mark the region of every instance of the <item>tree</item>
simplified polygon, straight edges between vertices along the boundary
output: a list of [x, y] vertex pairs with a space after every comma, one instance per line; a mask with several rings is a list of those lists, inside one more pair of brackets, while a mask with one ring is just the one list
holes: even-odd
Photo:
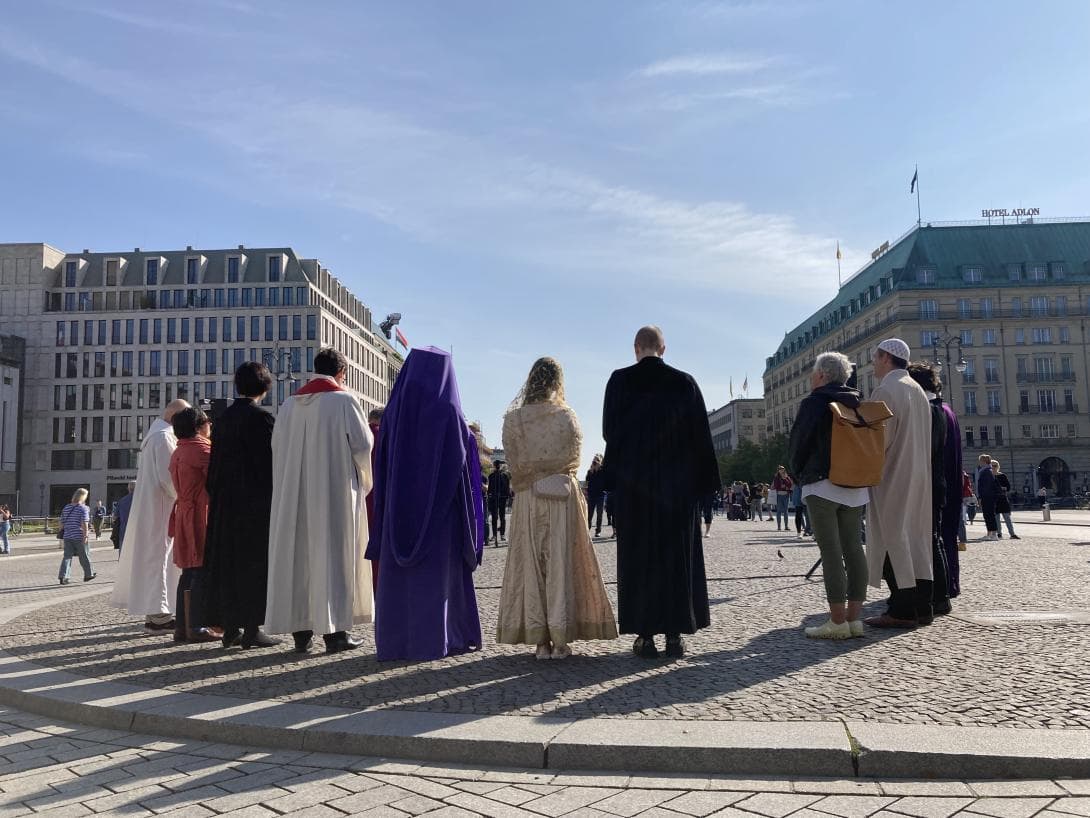
[[723, 482], [739, 480], [749, 483], [770, 483], [778, 465], [786, 465], [787, 449], [787, 437], [781, 433], [758, 443], [744, 439], [735, 450], [720, 457], [719, 462], [720, 475]]

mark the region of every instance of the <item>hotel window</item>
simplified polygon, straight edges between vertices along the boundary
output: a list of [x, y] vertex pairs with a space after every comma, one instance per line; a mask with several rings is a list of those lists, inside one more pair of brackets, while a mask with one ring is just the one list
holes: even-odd
[[302, 306], [307, 305], [308, 299], [308, 288], [304, 286], [296, 288], [296, 304]]
[[187, 302], [186, 295], [186, 291], [182, 289], [175, 289], [173, 292], [173, 305], [175, 309], [180, 309], [186, 306]]
[[1043, 389], [1037, 391], [1037, 404], [1038, 410], [1042, 413], [1055, 413], [1056, 409], [1056, 397], [1055, 390], [1051, 389]]
[[207, 338], [208, 342], [213, 343], [217, 342], [218, 328], [219, 323], [217, 318], [211, 317], [208, 319]]
[[169, 309], [171, 306], [171, 290], [161, 290], [159, 293], [159, 309]]
[[1048, 300], [1047, 296], [1032, 296], [1030, 299], [1030, 315], [1037, 317], [1046, 316], [1048, 313]]
[[68, 261], [65, 265], [65, 287], [71, 288], [76, 286], [77, 278], [78, 262], [72, 261]]
[[264, 340], [269, 341], [274, 340], [274, 321], [273, 316], [264, 316]]
[[981, 283], [983, 279], [983, 268], [978, 266], [970, 266], [963, 269], [963, 279], [965, 283]]
[[979, 427], [979, 439], [981, 447], [987, 448], [989, 442], [988, 427], [983, 425]]
[[973, 431], [971, 427], [965, 427], [965, 448], [974, 448], [974, 435]]
[[979, 305], [980, 317], [983, 318], [992, 318], [994, 315], [994, 299], [989, 297], [980, 299]]
[[1022, 299], [1019, 297], [1015, 297], [1011, 299], [1010, 316], [1017, 318], [1022, 316]]
[[175, 351], [170, 349], [166, 350], [165, 365], [165, 375], [170, 376], [174, 374]]
[[973, 330], [961, 330], [960, 335], [960, 339], [962, 346], [973, 346]]
[[1058, 316], [1067, 316], [1067, 297], [1062, 295], [1056, 297], [1054, 302], [1055, 308], [1054, 314]]
[[189, 339], [190, 335], [189, 331], [190, 327], [190, 319], [186, 318], [182, 318], [180, 324], [180, 341], [183, 345], [189, 343]]
[[1052, 340], [1051, 327], [1044, 327], [1042, 328], [1033, 328], [1033, 342], [1037, 344], [1051, 344]]
[[67, 312], [76, 311], [76, 292], [64, 293], [64, 305], [63, 309]]
[[113, 320], [111, 323], [111, 343], [114, 345], [121, 345], [121, 338], [122, 324], [121, 320]]
[[199, 343], [204, 343], [204, 323], [205, 319], [202, 317], [194, 318], [194, 342]]
[[987, 390], [988, 404], [988, 410], [990, 414], [1001, 414], [1001, 392], [998, 390]]
[[1046, 439], [1055, 439], [1059, 437], [1059, 429], [1058, 424], [1052, 423], [1047, 424], [1041, 424], [1040, 429], [1040, 437]]
[[999, 358], [984, 358], [985, 370], [985, 379], [987, 383], [997, 383], [1000, 381], [999, 362]]
[[239, 269], [240, 261], [239, 257], [228, 257], [227, 262], [227, 283], [237, 283], [239, 280]]
[[1065, 279], [1066, 275], [1066, 271], [1064, 263], [1060, 262], [1054, 262], [1049, 265], [1052, 278], [1059, 280]]
[[126, 351], [122, 353], [122, 363], [121, 376], [131, 378], [133, 375], [133, 355], [132, 351]]
[[222, 341], [229, 342], [233, 339], [231, 338], [232, 328], [232, 321], [230, 317], [223, 317], [222, 322], [222, 334], [221, 332]]
[[194, 284], [198, 283], [198, 271], [199, 259], [193, 258], [188, 258], [186, 261], [186, 284]]
[[94, 378], [104, 378], [106, 375], [106, 363], [105, 352], [96, 352], [94, 355]]
[[995, 329], [985, 329], [983, 332], [983, 345], [996, 345], [997, 341], [997, 333]]
[[199, 290], [199, 306], [203, 308], [210, 306], [211, 302], [211, 289], [205, 289]]
[[280, 315], [278, 318], [278, 340], [288, 340], [288, 315]]
[[268, 282], [279, 282], [281, 273], [281, 262], [282, 260], [280, 256], [270, 256], [268, 259]]
[[139, 326], [139, 344], [147, 344], [149, 337], [149, 319], [140, 319]]
[[225, 306], [225, 290], [222, 288], [216, 288], [213, 292], [213, 306], [217, 308], [221, 308]]
[[1032, 437], [1032, 429], [1031, 425], [1026, 424], [1021, 426], [1022, 434], [1022, 438], [1028, 438]]
[[261, 335], [261, 317], [256, 315], [251, 317], [250, 322], [250, 340], [253, 341], [259, 340]]
[[242, 306], [247, 307], [253, 306], [253, 292], [251, 288], [242, 288]]
[[1063, 408], [1065, 412], [1075, 412], [1074, 393], [1072, 389], [1068, 388], [1063, 391]]
[[238, 307], [238, 288], [229, 288], [227, 291], [227, 307]]
[[177, 342], [177, 319], [173, 318], [167, 320], [167, 344], [173, 344]]
[[1048, 381], [1053, 379], [1053, 361], [1051, 357], [1042, 356], [1034, 358], [1036, 375], [1038, 381]]
[[177, 375], [189, 375], [189, 351], [184, 349], [177, 351]]
[[1077, 429], [1075, 424], [1068, 424], [1066, 428], [1067, 430], [1067, 436], [1073, 438], [1077, 436]]
[[161, 385], [158, 383], [150, 383], [148, 386], [148, 409], [156, 409], [161, 407]]
[[78, 353], [66, 353], [66, 364], [65, 368], [66, 378], [74, 379], [78, 377]]
[[133, 344], [134, 340], [135, 319], [127, 319], [125, 322], [125, 343], [129, 345]]
[[927, 299], [918, 301], [919, 311], [919, 320], [935, 320], [938, 316], [938, 308], [937, 301], [933, 299]]
[[[246, 324], [245, 316], [237, 316], [235, 326], [235, 341], [242, 341], [246, 340], [245, 336]], [[256, 340], [255, 338], [250, 340]]]
[[1047, 280], [1047, 274], [1048, 270], [1047, 265], [1041, 264], [1036, 264], [1031, 266], [1028, 272], [1027, 279], [1033, 281], [1042, 281]]
[[105, 263], [105, 282], [106, 286], [116, 286], [118, 283], [119, 261], [116, 259], [108, 259]]
[[158, 282], [158, 276], [159, 264], [158, 259], [148, 259], [146, 262], [145, 272], [146, 270], [145, 283], [148, 286], [156, 286]]
[[967, 390], [963, 392], [964, 398], [965, 410], [965, 414], [969, 415], [973, 415], [977, 414], [976, 392]]
[[137, 375], [143, 378], [146, 374], [146, 352], [142, 350], [138, 352], [137, 359], [138, 363], [137, 368]]
[[959, 298], [957, 302], [958, 314], [959, 318], [964, 319], [968, 319], [972, 317], [971, 302], [969, 298]]
[[1025, 344], [1025, 332], [1023, 328], [1015, 328], [1015, 345], [1021, 345]]
[[301, 340], [302, 336], [302, 315], [292, 315], [292, 340]]
[[279, 288], [271, 287], [268, 291], [268, 306], [279, 306], [279, 298], [280, 292]]
[[316, 340], [317, 322], [317, 316], [312, 314], [307, 316], [306, 340]]
[[205, 374], [216, 374], [216, 350], [211, 348], [205, 350], [205, 362], [204, 366]]
[[935, 347], [937, 343], [939, 332], [932, 330], [921, 331], [920, 337], [921, 339], [921, 347], [925, 349]]
[[916, 274], [916, 280], [918, 284], [925, 284], [929, 285], [935, 283], [935, 268], [918, 268]]
[[1022, 268], [1021, 264], [1008, 264], [1006, 267], [1009, 281], [1016, 282], [1021, 280], [1022, 276]]
[[1071, 356], [1064, 355], [1066, 356], [1061, 356], [1060, 363], [1061, 374], [1063, 375], [1065, 379], [1069, 379], [1073, 378], [1073, 360]]
[[254, 306], [265, 306], [265, 288], [261, 287], [254, 288]]

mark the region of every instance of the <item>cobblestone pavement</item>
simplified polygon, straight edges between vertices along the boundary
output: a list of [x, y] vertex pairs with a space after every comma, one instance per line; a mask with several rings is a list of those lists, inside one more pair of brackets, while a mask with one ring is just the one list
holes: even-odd
[[950, 818], [1071, 818], [1090, 815], [1090, 780], [947, 782], [742, 779], [724, 777], [593, 775], [527, 770], [488, 770], [283, 751], [262, 751], [227, 745], [169, 740], [52, 722], [45, 718], [0, 708], [0, 816], [138, 816], [270, 818], [280, 815], [321, 818], [349, 815], [384, 816], [615, 816], [726, 816], [730, 818]]
[[[28, 660], [80, 674], [162, 688], [360, 708], [400, 708], [452, 713], [774, 721], [843, 719], [895, 723], [1075, 729], [1090, 728], [1090, 626], [1069, 624], [1012, 624], [990, 628], [947, 616], [916, 632], [868, 632], [865, 639], [837, 643], [806, 640], [800, 626], [822, 621], [823, 585], [801, 577], [818, 556], [811, 540], [800, 541], [766, 523], [730, 523], [720, 517], [706, 546], [714, 626], [689, 639], [689, 655], [678, 661], [645, 662], [630, 655], [628, 640], [576, 645], [577, 655], [563, 662], [536, 663], [525, 649], [495, 645], [492, 635], [506, 550], [489, 548], [477, 577], [486, 644], [479, 653], [426, 663], [377, 663], [369, 627], [358, 630], [366, 646], [354, 654], [297, 656], [284, 647], [266, 651], [226, 652], [217, 645], [176, 645], [167, 638], [141, 636], [137, 620], [109, 607], [104, 596], [75, 598], [108, 581], [116, 567], [114, 554], [96, 555], [97, 581], [60, 587], [55, 583], [55, 556], [0, 562], [0, 597], [5, 605], [54, 599], [60, 603], [24, 615], [0, 627], [0, 647]], [[955, 602], [956, 611], [1090, 609], [1086, 586], [1090, 549], [1090, 528], [1064, 527], [1043, 539], [1027, 526], [1022, 541], [974, 542], [963, 556], [963, 596]], [[614, 577], [614, 542], [597, 545], [605, 577]]]

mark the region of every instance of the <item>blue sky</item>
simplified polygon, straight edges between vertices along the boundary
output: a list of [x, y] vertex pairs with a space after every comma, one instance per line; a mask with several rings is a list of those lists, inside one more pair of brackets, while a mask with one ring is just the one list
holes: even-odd
[[46, 241], [65, 250], [290, 245], [303, 257], [318, 257], [380, 315], [400, 310], [410, 342], [453, 348], [465, 409], [497, 444], [502, 414], [536, 356], [551, 354], [566, 367], [568, 398], [584, 423], [586, 461], [600, 447], [601, 398], [610, 370], [630, 364], [632, 334], [645, 322], [665, 329], [668, 360], [696, 375], [710, 407], [722, 405], [748, 374], [751, 396], [760, 396], [763, 361], [789, 330], [836, 291], [835, 241], [841, 241], [846, 277], [883, 241], [901, 235], [916, 219], [908, 181], [919, 162], [924, 220], [971, 219], [984, 207], [1038, 206], [1044, 216], [1088, 215], [1090, 120], [1090, 4], [1079, 2], [627, 2], [277, 2], [270, 0], [196, 0], [174, 3], [43, 1], [0, 5], [0, 147], [4, 160], [0, 241]]

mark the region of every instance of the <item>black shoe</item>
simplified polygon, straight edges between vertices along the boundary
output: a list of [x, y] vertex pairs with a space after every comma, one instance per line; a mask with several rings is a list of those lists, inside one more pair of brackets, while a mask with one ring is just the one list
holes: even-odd
[[1009, 538], [1013, 540], [1017, 540], [1021, 539], [1019, 535], [1015, 534], [1011, 534]]
[[89, 576], [84, 577], [83, 581], [86, 582], [90, 581], [96, 578], [97, 577], [97, 573], [93, 573]]
[[940, 616], [949, 615], [952, 611], [952, 606], [949, 600], [944, 600], [943, 602], [937, 603], [933, 606], [933, 612], [934, 616]]
[[930, 611], [918, 613], [916, 618], [918, 626], [928, 626], [934, 622], [934, 614]]
[[323, 636], [325, 642], [327, 655], [353, 649], [360, 647], [363, 641], [354, 640], [343, 631]]
[[70, 580], [66, 578], [63, 578], [58, 581], [62, 585], [69, 584]]
[[309, 652], [312, 644], [313, 636], [313, 631], [301, 631], [293, 633], [294, 643], [294, 648], [295, 652], [304, 654]]
[[242, 633], [238, 628], [231, 628], [229, 629], [225, 629], [221, 639], [222, 645], [225, 649], [240, 645]]
[[263, 632], [260, 628], [257, 628], [251, 633], [249, 629], [240, 637], [240, 644], [243, 649], [250, 649], [256, 647], [271, 647], [280, 644], [280, 640], [269, 636]]
[[653, 659], [658, 658], [659, 654], [654, 642], [653, 637], [644, 638], [639, 636], [633, 643], [633, 653], [640, 658]]
[[680, 658], [684, 656], [685, 650], [685, 641], [679, 636], [667, 637], [665, 648], [665, 655], [670, 658]]

